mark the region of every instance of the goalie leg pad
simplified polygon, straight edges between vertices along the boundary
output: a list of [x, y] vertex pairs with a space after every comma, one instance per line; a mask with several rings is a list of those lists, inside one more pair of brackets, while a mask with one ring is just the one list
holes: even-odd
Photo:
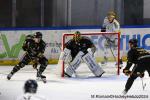
[[63, 52], [61, 52], [60, 57], [59, 59], [65, 61], [63, 62], [67, 62], [66, 63], [71, 61], [71, 51], [69, 49], [65, 48]]
[[101, 76], [104, 72], [104, 70], [97, 64], [95, 60], [92, 56], [92, 55], [88, 53], [82, 57], [83, 61], [87, 64], [89, 68], [95, 76]]
[[84, 54], [84, 53], [80, 51], [74, 59], [69, 65], [66, 69], [66, 73], [70, 76], [72, 76], [72, 75], [79, 66], [81, 62], [82, 59], [81, 59]]

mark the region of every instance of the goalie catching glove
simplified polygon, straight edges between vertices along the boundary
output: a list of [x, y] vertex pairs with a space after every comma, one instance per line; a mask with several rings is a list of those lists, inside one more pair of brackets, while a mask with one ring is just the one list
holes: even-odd
[[70, 50], [66, 48], [65, 48], [63, 52], [61, 52], [59, 60], [62, 60], [66, 63], [71, 62], [72, 59], [71, 54], [71, 50]]
[[87, 50], [94, 58], [94, 52], [95, 54], [96, 48], [94, 47], [90, 48], [88, 48]]

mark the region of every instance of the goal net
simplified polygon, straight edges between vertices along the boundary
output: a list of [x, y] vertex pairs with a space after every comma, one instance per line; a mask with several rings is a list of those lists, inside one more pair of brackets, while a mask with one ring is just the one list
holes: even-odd
[[[94, 54], [94, 59], [96, 59], [97, 63], [102, 67], [105, 72], [105, 74], [110, 75], [119, 75], [119, 66], [120, 50], [120, 33], [101, 32], [81, 32], [81, 36], [84, 36], [89, 37], [96, 47], [96, 52]], [[87, 65], [83, 62], [82, 62], [76, 71], [75, 76], [90, 76], [94, 75], [92, 73], [89, 69]], [[64, 49], [64, 45], [71, 39], [73, 38], [73, 34], [64, 34], [62, 38], [62, 49]], [[64, 77], [64, 70], [68, 65], [63, 62], [61, 63], [62, 65], [61, 76]]]

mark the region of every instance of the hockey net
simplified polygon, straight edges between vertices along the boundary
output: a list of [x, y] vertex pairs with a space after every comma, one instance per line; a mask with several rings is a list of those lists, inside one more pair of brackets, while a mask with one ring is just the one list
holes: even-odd
[[[82, 31], [81, 36], [84, 36], [89, 37], [96, 47], [96, 52], [94, 54], [94, 59], [96, 59], [97, 63], [102, 67], [105, 72], [105, 74], [110, 75], [119, 75], [120, 70], [119, 66], [120, 50], [120, 33], [116, 33], [100, 32], [85, 32], [83, 33]], [[82, 62], [75, 72], [76, 75], [74, 76], [91, 76], [93, 75], [91, 71], [89, 69], [87, 65], [83, 62]], [[62, 38], [62, 49], [64, 49], [64, 47], [65, 43], [69, 41], [69, 40], [73, 38], [73, 34], [64, 34]], [[62, 67], [61, 76], [64, 77], [64, 70], [68, 65], [63, 62], [62, 63]]]

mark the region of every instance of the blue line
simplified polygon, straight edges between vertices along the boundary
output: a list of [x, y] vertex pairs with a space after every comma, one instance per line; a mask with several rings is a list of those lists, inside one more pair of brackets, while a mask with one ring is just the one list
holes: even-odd
[[[0, 31], [11, 31], [14, 30], [12, 31], [17, 30], [21, 31], [30, 30], [61, 30], [76, 29], [99, 29], [102, 27], [100, 26], [67, 26], [61, 27], [63, 26], [59, 27], [37, 27], [23, 28], [18, 28], [20, 27], [16, 28], [0, 28]], [[124, 25], [126, 26], [121, 26], [121, 28], [150, 28], [150, 25]]]

